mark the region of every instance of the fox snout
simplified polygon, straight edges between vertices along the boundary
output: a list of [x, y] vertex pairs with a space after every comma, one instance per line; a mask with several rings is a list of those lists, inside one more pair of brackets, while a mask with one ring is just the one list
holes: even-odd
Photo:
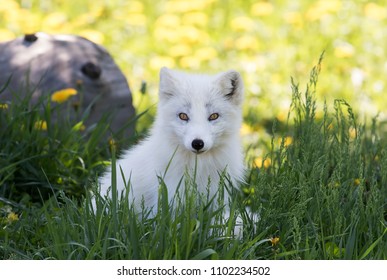
[[191, 144], [191, 145], [194, 150], [194, 152], [198, 153], [202, 152], [202, 150], [204, 147], [204, 141], [201, 139], [194, 139]]
[[204, 153], [210, 150], [211, 150], [213, 143], [212, 145], [212, 140], [207, 137], [203, 137], [197, 136], [189, 137], [189, 136], [185, 138], [184, 145], [185, 149], [189, 150], [191, 152], [198, 154]]

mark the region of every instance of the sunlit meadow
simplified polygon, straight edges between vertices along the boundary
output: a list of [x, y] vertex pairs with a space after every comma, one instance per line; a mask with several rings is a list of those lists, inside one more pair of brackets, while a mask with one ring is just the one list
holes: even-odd
[[[119, 0], [107, 1], [65, 1], [3, 0], [0, 9], [0, 41], [8, 40], [24, 34], [37, 32], [78, 34], [105, 46], [111, 53], [127, 77], [133, 92], [135, 105], [145, 109], [157, 101], [158, 70], [163, 66], [178, 68], [190, 71], [216, 72], [232, 68], [242, 72], [245, 80], [247, 97], [245, 109], [246, 121], [243, 131], [247, 145], [263, 135], [265, 125], [275, 118], [285, 121], [291, 100], [289, 92], [290, 76], [301, 81], [323, 50], [327, 51], [317, 97], [320, 103], [326, 100], [330, 105], [334, 99], [343, 98], [349, 102], [360, 115], [374, 116], [380, 113], [383, 120], [387, 102], [383, 94], [386, 90], [387, 10], [382, 1], [218, 1], [214, 0], [128, 1]], [[148, 96], [144, 97], [139, 93], [143, 81], [147, 82]]]
[[[77, 34], [106, 47], [127, 77], [133, 94], [134, 104], [140, 113], [157, 102], [158, 73], [162, 66], [197, 72], [212, 73], [229, 69], [241, 71], [245, 82], [246, 96], [243, 125], [241, 131], [247, 156], [246, 163], [249, 168], [249, 184], [242, 187], [244, 197], [236, 204], [239, 211], [247, 205], [259, 212], [262, 219], [254, 226], [247, 226], [242, 240], [234, 239], [228, 226], [208, 229], [209, 222], [218, 215], [217, 211], [200, 214], [191, 222], [183, 211], [160, 217], [143, 224], [134, 218], [131, 210], [121, 205], [117, 214], [109, 211], [104, 217], [103, 210], [92, 219], [87, 203], [78, 208], [76, 202], [66, 197], [53, 198], [31, 215], [24, 207], [31, 201], [25, 197], [18, 201], [0, 200], [0, 253], [6, 258], [178, 258], [359, 259], [386, 259], [386, 199], [387, 163], [385, 158], [387, 49], [387, 9], [384, 1], [292, 0], [265, 1], [175, 0], [164, 1], [84, 0], [57, 1], [41, 0], [0, 0], [0, 41], [7, 41], [22, 35], [36, 32]], [[92, 154], [95, 147], [76, 133], [87, 128], [80, 124], [68, 124], [69, 134], [52, 129], [52, 136], [67, 139], [66, 145], [57, 151], [59, 164], [48, 166], [41, 162], [51, 187], [69, 185], [82, 188], [96, 174], [92, 169], [104, 164], [107, 148], [98, 148], [102, 155]], [[35, 142], [52, 150], [57, 147], [38, 132], [47, 131], [48, 121], [32, 112], [29, 122], [33, 130], [24, 140], [39, 138]], [[7, 165], [0, 168], [8, 177], [0, 177], [0, 182], [8, 182], [15, 165], [0, 146], [0, 157]], [[137, 121], [137, 130], [141, 132], [149, 128], [153, 109]], [[65, 102], [75, 92], [69, 90], [52, 96], [54, 102]], [[77, 225], [62, 236], [61, 231], [67, 222]], [[0, 112], [10, 112], [12, 104], [0, 104]], [[110, 221], [125, 220], [118, 232]], [[40, 149], [26, 147], [26, 151], [38, 153]], [[11, 117], [15, 122], [14, 127], [24, 120]], [[245, 223], [252, 225], [252, 221], [244, 214]], [[324, 59], [319, 63], [320, 54], [324, 52]], [[65, 153], [71, 150], [76, 159]], [[64, 205], [65, 213], [58, 210]]]

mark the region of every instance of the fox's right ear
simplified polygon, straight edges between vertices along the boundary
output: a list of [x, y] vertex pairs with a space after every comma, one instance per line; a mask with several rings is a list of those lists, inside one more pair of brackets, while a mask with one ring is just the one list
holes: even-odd
[[159, 93], [159, 96], [160, 100], [164, 98], [169, 98], [173, 96], [175, 94], [176, 90], [176, 81], [173, 74], [173, 70], [171, 70], [166, 67], [162, 67], [160, 71]]

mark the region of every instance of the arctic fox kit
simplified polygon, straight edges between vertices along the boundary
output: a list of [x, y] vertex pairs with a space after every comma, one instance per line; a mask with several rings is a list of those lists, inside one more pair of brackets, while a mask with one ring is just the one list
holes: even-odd
[[[179, 189], [184, 188], [184, 174], [194, 174], [199, 193], [204, 193], [208, 191], [211, 196], [216, 194], [219, 186], [221, 174], [226, 173], [234, 187], [243, 179], [244, 171], [242, 150], [239, 131], [242, 119], [243, 84], [240, 74], [233, 70], [213, 75], [190, 74], [165, 68], [160, 70], [159, 98], [158, 109], [155, 121], [148, 137], [135, 147], [125, 152], [117, 162], [117, 185], [118, 195], [128, 187], [130, 202], [134, 202], [137, 210], [143, 202], [148, 209], [153, 209], [152, 213], [156, 213], [158, 200], [158, 188], [162, 177], [167, 189], [169, 198], [173, 197], [180, 183]], [[100, 180], [101, 194], [106, 195], [111, 184], [111, 172], [108, 171]], [[225, 190], [225, 202], [229, 201]], [[121, 169], [124, 175], [121, 177]]]

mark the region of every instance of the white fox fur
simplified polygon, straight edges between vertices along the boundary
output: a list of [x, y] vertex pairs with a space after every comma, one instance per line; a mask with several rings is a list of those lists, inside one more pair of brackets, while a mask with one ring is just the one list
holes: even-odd
[[[242, 120], [243, 83], [240, 74], [233, 70], [213, 75], [190, 74], [178, 71], [162, 68], [160, 72], [159, 98], [158, 109], [155, 121], [148, 137], [139, 144], [125, 152], [117, 162], [117, 189], [119, 194], [126, 188], [130, 188], [129, 198], [138, 208], [143, 201], [146, 207], [153, 208], [153, 214], [157, 208], [159, 177], [163, 178], [167, 188], [169, 198], [173, 197], [180, 181], [183, 185], [180, 189], [184, 188], [184, 174], [193, 174], [196, 160], [196, 181], [199, 192], [206, 193], [208, 188], [211, 195], [215, 195], [219, 187], [220, 174], [226, 172], [235, 187], [243, 178], [244, 173], [243, 156], [240, 137], [240, 128]], [[109, 170], [100, 180], [101, 194], [106, 195], [111, 184], [111, 174]], [[122, 177], [120, 169], [124, 172], [125, 182]], [[227, 202], [227, 191], [225, 191], [225, 202]]]

